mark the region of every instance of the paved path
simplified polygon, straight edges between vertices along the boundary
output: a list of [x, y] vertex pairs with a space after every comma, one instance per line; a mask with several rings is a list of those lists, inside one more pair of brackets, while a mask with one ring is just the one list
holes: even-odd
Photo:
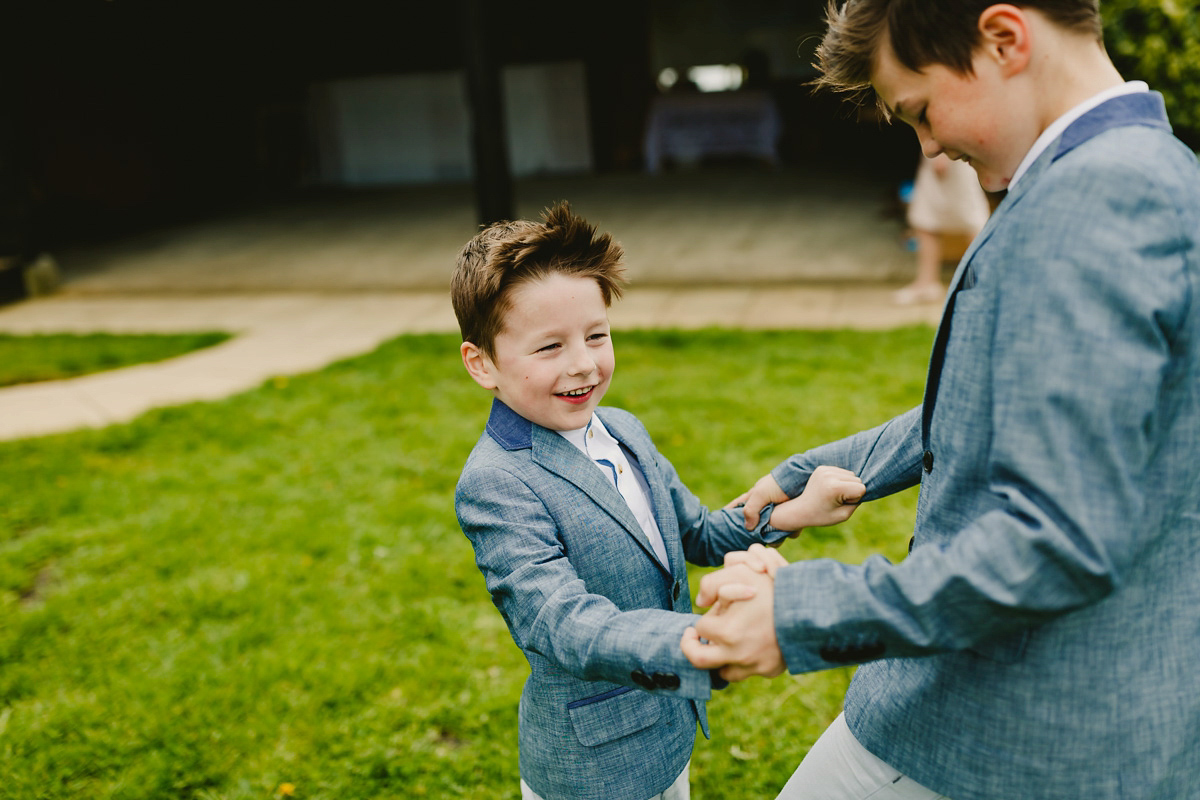
[[[67, 280], [60, 295], [0, 306], [0, 332], [188, 332], [222, 330], [236, 335], [223, 344], [157, 364], [145, 364], [69, 380], [0, 389], [0, 439], [20, 438], [126, 421], [153, 407], [224, 397], [256, 386], [271, 376], [315, 370], [331, 362], [360, 354], [403, 332], [456, 331], [446, 287], [456, 251], [475, 229], [470, 187], [450, 186], [323, 194], [55, 255]], [[911, 256], [901, 246], [901, 225], [887, 210], [888, 188], [872, 181], [783, 170], [715, 170], [659, 175], [530, 180], [517, 185], [517, 215], [536, 216], [541, 208], [560, 199], [623, 242], [633, 287], [611, 312], [614, 327], [877, 328], [936, 321], [940, 309], [933, 306], [899, 308], [890, 304], [890, 293], [911, 270]]]
[[[184, 332], [222, 330], [236, 334], [225, 343], [173, 359], [65, 380], [0, 389], [0, 439], [14, 439], [127, 421], [151, 408], [199, 400], [216, 399], [255, 387], [272, 376], [316, 370], [332, 362], [370, 351], [387, 339], [406, 332], [452, 332], [457, 330], [447, 294], [438, 292], [383, 293], [276, 293], [182, 296], [97, 296], [61, 295], [0, 307], [0, 331], [13, 333], [84, 332]], [[779, 286], [748, 289], [634, 289], [613, 308], [611, 315], [615, 329], [718, 326], [744, 328], [884, 328], [907, 324], [936, 323], [939, 309], [933, 306], [895, 307], [889, 303], [890, 288], [882, 286]]]

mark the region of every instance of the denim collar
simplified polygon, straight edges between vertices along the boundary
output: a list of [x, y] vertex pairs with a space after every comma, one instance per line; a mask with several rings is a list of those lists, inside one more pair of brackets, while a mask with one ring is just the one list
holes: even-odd
[[1073, 123], [1063, 132], [1052, 160], [1055, 161], [1079, 145], [1112, 128], [1135, 125], [1171, 130], [1162, 95], [1157, 92], [1137, 92], [1117, 96], [1088, 111]]
[[511, 451], [532, 448], [532, 431], [533, 423], [519, 415], [497, 398], [494, 397], [486, 429], [489, 435], [506, 450]]

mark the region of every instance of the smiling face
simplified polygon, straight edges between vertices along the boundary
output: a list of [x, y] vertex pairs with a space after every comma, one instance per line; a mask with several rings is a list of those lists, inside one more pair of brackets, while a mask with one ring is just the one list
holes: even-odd
[[937, 62], [915, 71], [901, 64], [886, 35], [881, 40], [871, 74], [871, 83], [879, 99], [899, 119], [914, 128], [925, 156], [932, 157], [943, 152], [952, 159], [962, 160], [974, 167], [985, 191], [1005, 190], [1021, 161], [1043, 128], [1038, 127], [1037, 112], [1026, 92], [1024, 73], [1029, 60], [1027, 20], [998, 6], [981, 17], [981, 42], [972, 56], [972, 72], [963, 74]]
[[462, 343], [463, 362], [474, 379], [522, 417], [550, 430], [574, 430], [585, 426], [608, 388], [615, 365], [607, 310], [601, 290], [595, 279], [553, 273], [542, 279], [522, 283], [511, 291], [503, 331], [496, 336], [491, 358], [470, 342]]

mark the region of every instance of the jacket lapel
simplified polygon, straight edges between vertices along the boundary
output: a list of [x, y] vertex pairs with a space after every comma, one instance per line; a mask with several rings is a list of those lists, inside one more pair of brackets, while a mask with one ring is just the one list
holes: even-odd
[[656, 458], [648, 438], [638, 430], [627, 426], [623, 418], [608, 414], [607, 409], [599, 408], [597, 413], [610, 433], [634, 456], [649, 488], [651, 506], [666, 548], [669, 564], [662, 567], [673, 575], [686, 567], [676, 515], [669, 490], [656, 467]]
[[931, 354], [922, 411], [922, 449], [928, 449], [930, 423], [939, 384], [944, 355], [950, 333], [954, 307], [958, 293], [963, 289], [968, 277], [970, 265], [975, 252], [991, 237], [1000, 215], [1011, 208], [1008, 196], [989, 218], [984, 227], [971, 243], [958, 265], [951, 282], [952, 289], [944, 303], [942, 314]]
[[[625, 500], [604, 473], [577, 448], [561, 435], [532, 423], [514, 412], [498, 399], [494, 399], [486, 428], [487, 432], [500, 446], [509, 451], [530, 449], [533, 462], [572, 484], [615, 521], [632, 537], [654, 562], [662, 567], [649, 542]], [[662, 527], [659, 499], [663, 492], [652, 487], [651, 491], [656, 515]], [[618, 440], [624, 443], [629, 438], [609, 428], [609, 420], [604, 418], [605, 424]], [[675, 558], [668, 543], [668, 551], [674, 563]]]
[[655, 563], [659, 562], [647, 537], [621, 494], [605, 473], [575, 446], [558, 433], [533, 425], [532, 432], [532, 457], [534, 462], [571, 483], [616, 521], [637, 543]]

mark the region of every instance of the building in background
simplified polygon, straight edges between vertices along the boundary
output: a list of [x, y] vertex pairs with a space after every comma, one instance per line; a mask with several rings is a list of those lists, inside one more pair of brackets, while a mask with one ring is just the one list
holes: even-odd
[[[441, 4], [396, 0], [344, 0], [340, 2], [241, 0], [70, 0], [5, 4], [2, 23], [11, 33], [4, 55], [11, 84], [3, 96], [10, 125], [3, 158], [20, 161], [32, 208], [30, 216], [35, 249], [105, 238], [314, 190], [470, 181], [461, 0]], [[815, 98], [805, 86], [823, 4], [776, 0], [617, 0], [547, 5], [526, 0], [489, 0], [489, 39], [502, 66], [508, 156], [514, 177], [644, 171], [647, 164], [647, 128], [665, 70], [686, 76], [696, 67], [731, 67], [771, 100], [772, 164], [906, 172], [913, 161], [909, 137], [885, 127], [860, 125], [832, 98]], [[655, 167], [670, 169], [670, 159], [655, 159]]]

